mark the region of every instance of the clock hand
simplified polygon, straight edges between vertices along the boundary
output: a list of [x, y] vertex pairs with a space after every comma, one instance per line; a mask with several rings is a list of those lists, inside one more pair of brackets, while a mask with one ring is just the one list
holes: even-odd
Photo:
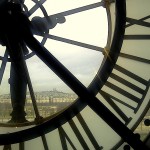
[[[33, 50], [40, 59], [51, 69], [71, 88], [82, 100], [82, 101], [87, 103], [106, 123], [110, 126], [127, 142], [134, 148], [136, 149], [140, 147], [142, 148], [145, 147], [142, 142], [138, 139], [136, 137], [131, 130], [128, 129], [112, 112], [105, 106], [95, 97], [88, 91], [85, 86], [69, 72], [53, 55], [41, 45], [40, 44], [36, 39], [30, 36], [30, 38], [25, 38], [25, 41], [29, 47]], [[94, 100], [94, 105], [93, 103]]]
[[[56, 16], [54, 15], [60, 15], [65, 17], [68, 16], [82, 12], [89, 10], [91, 10], [97, 8], [101, 6], [104, 6], [104, 2], [103, 1], [99, 2], [87, 5], [73, 9], [58, 13], [52, 15]], [[51, 17], [50, 15], [49, 17]]]
[[47, 38], [58, 41], [70, 44], [77, 46], [79, 46], [87, 49], [103, 52], [104, 50], [104, 48], [102, 47], [93, 45], [78, 41], [69, 39], [62, 37], [50, 34], [46, 35], [46, 37]]
[[[100, 6], [104, 6], [104, 2], [98, 2], [96, 3], [90, 4], [88, 5], [73, 9], [69, 10], [59, 13], [53, 14], [54, 15], [61, 15], [65, 17], [66, 16], [82, 12], [88, 10], [100, 7]], [[30, 17], [39, 7], [40, 6], [47, 0], [43, 0], [37, 1], [38, 0], [33, 0], [36, 4], [30, 9], [27, 16]]]
[[53, 29], [58, 23], [61, 24], [65, 22], [66, 21], [65, 17], [60, 14], [56, 15], [52, 15], [48, 20], [45, 18], [38, 17], [34, 17], [31, 22], [32, 26], [31, 30], [34, 35], [44, 36], [46, 33], [46, 38], [48, 38], [58, 41], [64, 42], [70, 44], [75, 45], [86, 48], [94, 50], [103, 52], [104, 48], [102, 47], [100, 47], [92, 45], [85, 43], [72, 40], [57, 36], [53, 35], [47, 34], [49, 31], [49, 29]]
[[[103, 6], [104, 3], [103, 2], [100, 2], [96, 3], [88, 5], [73, 9], [59, 13], [52, 15], [48, 16], [45, 12], [45, 17], [41, 18], [43, 17], [34, 17], [31, 22], [33, 26], [32, 32], [34, 33], [32, 34], [40, 35], [40, 36], [44, 34], [44, 33], [50, 29], [53, 29], [57, 24], [58, 23], [64, 23], [66, 21], [65, 17], [69, 15], [70, 15], [82, 12], [92, 9], [102, 6]], [[41, 9], [42, 9], [43, 6], [39, 4], [40, 3], [36, 0], [33, 1], [37, 4], [38, 4]], [[44, 13], [44, 10], [43, 11]]]
[[33, 27], [32, 30], [33, 34], [39, 35], [42, 36], [45, 35], [43, 34], [49, 31], [49, 29], [53, 29], [58, 23], [64, 23], [66, 20], [64, 16], [60, 15], [54, 15], [48, 18], [46, 18], [36, 17], [32, 18], [31, 23]]
[[53, 15], [49, 17], [43, 6], [39, 1], [35, 0], [33, 0], [38, 6], [42, 11], [45, 17], [44, 18], [38, 17], [37, 16], [31, 19], [33, 20], [31, 22], [33, 27], [32, 29], [33, 33], [39, 35], [44, 35], [44, 33], [49, 31], [49, 29], [51, 29], [55, 27], [57, 23], [63, 23], [65, 22], [65, 18], [61, 15], [57, 14], [59, 15]]

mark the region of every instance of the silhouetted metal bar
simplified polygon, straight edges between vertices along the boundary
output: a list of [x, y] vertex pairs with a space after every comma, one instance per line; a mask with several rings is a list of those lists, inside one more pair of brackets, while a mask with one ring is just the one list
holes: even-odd
[[1, 84], [4, 72], [6, 67], [8, 56], [7, 50], [6, 49], [4, 56], [2, 60], [2, 62], [0, 70], [0, 86]]
[[[105, 92], [101, 90], [100, 92], [99, 92], [102, 96], [110, 105], [114, 110], [116, 113], [117, 111], [117, 113], [125, 122], [126, 125], [130, 120], [131, 119], [127, 117], [124, 113], [114, 102], [114, 100], [112, 100], [110, 96]], [[121, 102], [123, 101], [118, 101]]]
[[[20, 116], [20, 113], [17, 111], [23, 110], [21, 111], [24, 115], [24, 116], [26, 115], [22, 112], [24, 109], [25, 102], [26, 96], [26, 89], [28, 84], [28, 86], [31, 97], [32, 102], [36, 117], [36, 121], [37, 121], [41, 118], [39, 114], [38, 108], [36, 102], [36, 100], [34, 92], [31, 81], [26, 63], [24, 59], [24, 56], [22, 47], [19, 46], [19, 40], [17, 44], [16, 40], [14, 43], [11, 38], [12, 37], [8, 37], [8, 46], [10, 47], [9, 52], [10, 56], [12, 60], [11, 66], [10, 83], [11, 95], [13, 110], [12, 114], [12, 121], [14, 120], [13, 118], [17, 118], [15, 116], [19, 115]], [[19, 117], [21, 121], [21, 118], [23, 118], [23, 114], [22, 117]], [[21, 108], [22, 106], [22, 109]]]
[[119, 93], [130, 99], [135, 102], [138, 103], [140, 102], [140, 99], [128, 92], [113, 84], [107, 81], [105, 84], [106, 86]]
[[141, 94], [143, 94], [144, 90], [142, 89], [130, 82], [117, 75], [118, 74], [111, 73], [110, 77], [119, 82], [120, 83], [121, 83], [126, 86]]
[[12, 150], [11, 145], [4, 145], [4, 146], [3, 150]]
[[[121, 104], [135, 111], [135, 108], [132, 106], [123, 101], [112, 95], [104, 91], [102, 91], [102, 93], [105, 93], [108, 97]], [[100, 92], [100, 93], [101, 93], [101, 92]]]
[[[8, 52], [10, 56], [12, 62], [11, 63], [10, 82], [11, 99], [12, 101], [13, 110], [11, 116], [12, 114], [12, 121], [16, 119], [16, 121], [17, 123], [19, 119], [21, 123], [26, 121], [25, 116], [22, 122], [22, 119], [25, 114], [24, 109], [26, 96], [27, 84], [28, 86], [31, 97], [31, 101], [32, 99], [33, 106], [36, 116], [36, 121], [37, 121], [41, 118], [39, 114], [38, 108], [36, 102], [35, 96], [31, 81], [26, 63], [24, 59], [24, 55], [26, 46], [25, 46], [19, 30], [19, 25], [18, 25], [20, 20], [18, 20], [17, 15], [12, 13], [12, 17], [10, 14], [9, 18], [11, 23], [11, 21], [13, 22], [14, 21], [14, 23], [12, 23], [12, 27], [8, 28], [5, 32], [6, 32], [6, 44]], [[27, 20], [27, 18], [22, 18], [25, 20]], [[14, 35], [16, 34], [16, 36], [14, 39]], [[12, 6], [16, 4], [13, 4], [12, 2]], [[16, 19], [13, 20], [13, 17], [14, 18]]]
[[45, 135], [43, 135], [41, 136], [43, 144], [45, 150], [49, 150], [47, 142]]
[[70, 119], [69, 124], [71, 127], [73, 131], [81, 145], [82, 145], [83, 149], [90, 150], [86, 142], [80, 132], [73, 120], [71, 120]]
[[145, 87], [148, 83], [148, 81], [143, 78], [141, 78], [141, 77], [137, 75], [122, 67], [116, 64], [115, 67], [115, 69], [124, 74], [137, 81], [138, 82], [139, 82], [145, 85]]
[[42, 12], [43, 13], [45, 18], [46, 18], [46, 19], [49, 24], [49, 19], [50, 19], [48, 15], [46, 10], [45, 9], [43, 5], [43, 2], [37, 0], [33, 0], [31, 1], [35, 2], [39, 9], [40, 8]]
[[[68, 150], [67, 145], [67, 143], [65, 137], [64, 132], [62, 127], [61, 127], [59, 128], [58, 128], [60, 139], [62, 147], [63, 150]], [[76, 149], [73, 144], [71, 144], [74, 148], [72, 149], [76, 150]], [[70, 142], [69, 143], [71, 142], [72, 143], [70, 139], [68, 138]]]
[[[27, 85], [26, 80], [22, 74], [24, 74], [24, 70], [23, 70], [21, 61], [20, 60], [17, 62], [13, 62], [13, 61], [11, 62], [10, 75], [9, 84], [10, 82], [10, 89], [11, 101], [13, 109], [12, 113], [11, 114], [12, 117], [10, 121], [9, 122], [21, 123], [26, 122], [25, 115], [26, 117], [26, 114], [24, 110], [25, 105], [26, 95]], [[17, 51], [16, 48], [15, 50]], [[16, 59], [18, 58], [17, 56]]]
[[[51, 53], [45, 48], [33, 37], [24, 33], [26, 36], [24, 37], [27, 44], [36, 54], [47, 66], [51, 69], [68, 85], [82, 100], [84, 102], [88, 103], [88, 104], [109, 126], [124, 139], [124, 141], [128, 142], [133, 148], [137, 149], [141, 148], [142, 149], [144, 148], [145, 150], [147, 149], [143, 142], [138, 139], [134, 133], [123, 124], [112, 112], [95, 97], [87, 90], [85, 86], [70, 73]], [[122, 38], [122, 34], [124, 33], [124, 28], [125, 20], [120, 17], [121, 15], [116, 18], [116, 23], [118, 23], [117, 27], [120, 32], [119, 33], [117, 32], [113, 35]], [[125, 1], [116, 0], [116, 6], [118, 10], [119, 14], [121, 14], [125, 17], [125, 10], [124, 12], [125, 6], [124, 8]], [[112, 48], [121, 48], [121, 42], [120, 45], [115, 45], [115, 43], [113, 43]], [[115, 40], [118, 38], [114, 38]], [[118, 33], [117, 35], [115, 34]]]
[[[29, 18], [39, 7], [38, 4], [35, 4], [29, 11], [27, 15], [28, 15]], [[45, 0], [39, 0], [41, 1], [38, 3], [43, 4], [47, 1]]]
[[[28, 30], [22, 26], [23, 30], [22, 31], [25, 41], [27, 44], [41, 59], [50, 68], [76, 93], [81, 97], [83, 103], [87, 103], [105, 122], [117, 133], [127, 142], [135, 149], [143, 149], [147, 150], [146, 146], [144, 145], [142, 141], [140, 141], [134, 133], [130, 130], [104, 105], [95, 97], [89, 92], [85, 86], [81, 83], [55, 58], [35, 39], [32, 35], [28, 34]], [[121, 0], [116, 0], [116, 5], [117, 9], [116, 16], [117, 16], [116, 21], [116, 27], [112, 44], [112, 49], [117, 49], [117, 53], [119, 53], [122, 45], [124, 31], [125, 21], [125, 0], [119, 1]], [[49, 121], [45, 123], [31, 129], [27, 129], [26, 131], [19, 131], [19, 132], [1, 135], [1, 142], [6, 143], [5, 139], [8, 138], [12, 139], [11, 142], [18, 141], [20, 136], [22, 139], [22, 135], [24, 135], [24, 139], [27, 138], [27, 131], [31, 133], [34, 133], [34, 135], [30, 135], [30, 138], [37, 135], [43, 131], [39, 131], [37, 130], [41, 127], [46, 127], [47, 123], [49, 123]], [[112, 57], [110, 61], [111, 56], [118, 57], [115, 55], [113, 51], [110, 51], [110, 56], [108, 59], [108, 66], [114, 62], [112, 60], [116, 60], [116, 59]], [[52, 126], [59, 126], [56, 123], [58, 120], [54, 118], [53, 117], [51, 121], [55, 121]], [[14, 136], [17, 135], [15, 140], [13, 140], [10, 136]], [[108, 69], [112, 70], [110, 68], [106, 68], [104, 69]]]
[[[150, 15], [144, 17], [138, 20], [143, 21], [150, 18]], [[134, 23], [130, 23], [126, 25], [126, 28], [131, 26], [135, 24]]]
[[102, 0], [101, 2], [99, 2], [91, 4], [77, 8], [69, 10], [55, 14], [51, 14], [54, 15], [61, 15], [65, 17], [66, 16], [72, 15], [75, 14], [89, 10], [100, 7], [100, 6], [104, 6], [104, 4]]
[[91, 142], [96, 150], [100, 150], [104, 148], [103, 147], [99, 145], [95, 138], [94, 137], [94, 136], [90, 130], [87, 124], [80, 113], [76, 116], [77, 118], [84, 130]]
[[[25, 75], [22, 76], [26, 76], [25, 77], [27, 81], [27, 83], [29, 90], [30, 94], [33, 105], [33, 106], [35, 113], [36, 117], [36, 121], [39, 121], [37, 120], [41, 118], [39, 113], [37, 105], [35, 96], [32, 84], [29, 74], [28, 69], [26, 63], [24, 59], [22, 59], [22, 65], [24, 66], [22, 66], [24, 69]], [[22, 55], [23, 57], [23, 52]]]
[[25, 114], [26, 116], [26, 114], [24, 110], [25, 103], [26, 97], [26, 91], [27, 87], [26, 80], [22, 74], [24, 74], [24, 71], [22, 67], [21, 56], [21, 52], [20, 50], [21, 48], [18, 42], [20, 42], [19, 41], [18, 37], [14, 38], [14, 34], [18, 34], [16, 33], [15, 32], [15, 28], [13, 23], [12, 27], [9, 28], [8, 31], [4, 31], [6, 32], [6, 44], [8, 53], [11, 59], [11, 66], [9, 84], [10, 82], [10, 87], [11, 101], [13, 109], [11, 115], [12, 116], [10, 121], [8, 122], [12, 123], [14, 122], [19, 123], [26, 122]]
[[47, 38], [58, 41], [70, 44], [78, 46], [89, 49], [103, 52], [103, 50], [104, 48], [92, 45], [85, 43], [84, 43], [77, 41], [72, 40], [61, 37], [60, 37], [53, 35], [47, 35]]
[[150, 60], [148, 59], [142, 58], [137, 56], [129, 55], [131, 54], [120, 53], [120, 57], [121, 57], [133, 60], [145, 63], [150, 64]]
[[126, 40], [149, 40], [150, 39], [150, 35], [125, 35], [124, 38]]
[[69, 137], [68, 136], [62, 127], [59, 127], [58, 129], [61, 143], [62, 145], [62, 149], [64, 150], [68, 150], [66, 139], [68, 141], [71, 146], [73, 150], [78, 150], [76, 148]]
[[19, 150], [25, 150], [25, 144], [26, 143], [23, 142], [19, 143]]
[[140, 25], [146, 27], [150, 27], [150, 23], [146, 22], [142, 21], [144, 20], [139, 20], [127, 17], [126, 20], [128, 22], [132, 24], [135, 24]]

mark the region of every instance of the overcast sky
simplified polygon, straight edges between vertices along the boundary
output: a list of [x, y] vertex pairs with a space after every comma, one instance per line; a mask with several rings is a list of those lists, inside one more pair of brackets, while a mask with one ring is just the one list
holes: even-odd
[[[73, 1], [67, 0], [63, 1], [57, 0], [48, 0], [43, 4], [49, 16], [55, 14], [69, 10], [72, 10], [84, 6], [90, 5], [91, 9], [83, 11], [65, 16], [65, 22], [61, 24], [57, 24], [54, 28], [49, 30], [49, 34], [57, 37], [61, 37], [61, 39], [67, 39], [82, 43], [86, 45], [90, 45], [100, 47], [105, 47], [107, 38], [107, 18], [105, 10], [103, 7], [97, 7], [92, 9], [93, 6], [91, 5], [101, 1], [91, 0], [79, 0]], [[72, 44], [67, 44], [67, 43], [51, 39], [47, 39], [45, 46], [50, 52], [74, 74], [84, 85], [88, 86], [94, 77], [98, 70], [102, 60], [103, 56], [101, 52], [90, 49]], [[28, 67], [31, 78], [35, 91], [40, 91], [51, 90], [55, 88], [60, 91], [66, 92], [70, 92], [69, 88], [42, 62], [35, 55], [33, 57], [27, 60]], [[3, 80], [2, 85], [0, 88], [0, 94], [7, 93], [9, 90], [8, 79], [9, 77], [10, 63], [7, 63], [7, 67], [5, 72], [5, 76]], [[30, 18], [31, 19], [36, 16], [44, 16], [39, 8]], [[26, 4], [29, 10], [34, 6], [34, 3], [29, 0], [25, 0]], [[1, 51], [0, 53], [2, 56], [4, 52], [4, 48], [0, 47]], [[39, 41], [43, 38], [38, 37]]]

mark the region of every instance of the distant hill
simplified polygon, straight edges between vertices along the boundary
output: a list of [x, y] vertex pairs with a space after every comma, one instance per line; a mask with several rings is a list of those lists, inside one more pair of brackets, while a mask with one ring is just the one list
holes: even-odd
[[[71, 98], [77, 98], [77, 95], [73, 93], [66, 93], [59, 91], [58, 91], [55, 89], [51, 90], [53, 91], [42, 91], [33, 93], [36, 95], [34, 96], [41, 97], [53, 97], [60, 98], [58, 97], [64, 98], [68, 97], [69, 98], [73, 97]], [[10, 94], [2, 94], [4, 95], [0, 95], [0, 99], [10, 99]], [[27, 93], [27, 97], [30, 97], [30, 93], [28, 91]]]

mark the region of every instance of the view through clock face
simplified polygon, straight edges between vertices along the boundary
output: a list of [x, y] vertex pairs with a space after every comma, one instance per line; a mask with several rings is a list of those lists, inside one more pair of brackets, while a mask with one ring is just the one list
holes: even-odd
[[[1, 46], [1, 62], [0, 79], [1, 83], [0, 90], [1, 114], [0, 118], [1, 132], [1, 137], [5, 134], [9, 132], [8, 136], [11, 138], [16, 134], [17, 136], [12, 143], [19, 142], [19, 137], [23, 135], [23, 140], [29, 140], [38, 136], [42, 137], [28, 142], [26, 148], [32, 143], [38, 143], [41, 148], [41, 141], [45, 147], [62, 149], [105, 149], [118, 148], [122, 142], [121, 138], [118, 134], [126, 136], [124, 132], [116, 129], [107, 122], [113, 118], [107, 114], [109, 109], [123, 124], [117, 128], [122, 128], [126, 126], [131, 129], [135, 129], [148, 109], [149, 103], [149, 70], [145, 70], [149, 64], [149, 59], [146, 50], [146, 46], [142, 53], [138, 49], [135, 54], [136, 45], [148, 45], [149, 39], [147, 33], [148, 24], [144, 21], [138, 21], [134, 14], [130, 9], [130, 3], [135, 2], [127, 1], [127, 9], [126, 26], [124, 12], [125, 6], [123, 2], [116, 1], [116, 7], [114, 1], [100, 1], [96, 0], [76, 1], [40, 0], [42, 1], [32, 0], [25, 0], [20, 6], [31, 24], [31, 31], [34, 36], [48, 51], [48, 57], [44, 59], [44, 54], [31, 49], [37, 47], [30, 44], [30, 40], [25, 39], [26, 46], [20, 39], [19, 52], [13, 50], [14, 56], [9, 55], [10, 51], [9, 48], [13, 48], [13, 41], [11, 46]], [[66, 67], [61, 66], [62, 70], [57, 68], [53, 69], [50, 67], [56, 66], [55, 63], [60, 64], [56, 61], [52, 62], [49, 52]], [[13, 15], [17, 9], [14, 4], [19, 4], [20, 1], [15, 2], [10, 5], [15, 10], [11, 10]], [[142, 12], [142, 17], [146, 16], [148, 12], [139, 11], [139, 16]], [[13, 58], [19, 59], [18, 63], [12, 63]], [[21, 48], [24, 55], [18, 55]], [[103, 109], [101, 103], [105, 105], [107, 109]], [[118, 8], [122, 6], [122, 11]], [[126, 30], [124, 35], [124, 25]], [[94, 100], [92, 96], [97, 96]], [[46, 133], [48, 134], [42, 136], [40, 135]], [[53, 139], [50, 143], [48, 139]], [[57, 141], [54, 145], [52, 141]], [[119, 53], [121, 46], [122, 48], [120, 54]], [[88, 93], [91, 99], [87, 97]], [[31, 135], [25, 135], [25, 132]], [[86, 90], [84, 94], [84, 86]], [[50, 64], [49, 61], [55, 64]]]
[[[102, 62], [104, 56], [102, 53], [107, 44], [108, 32], [108, 23], [106, 9], [103, 2], [95, 1], [93, 2], [89, 1], [83, 2], [77, 1], [73, 3], [70, 1], [61, 2], [59, 1], [51, 1], [53, 2], [45, 1], [30, 1], [26, 0], [23, 6], [23, 9], [31, 21], [34, 29], [33, 32], [35, 36], [56, 58], [79, 80], [87, 87], [90, 84], [97, 73]], [[47, 117], [51, 115], [65, 107], [69, 104], [76, 100], [78, 96], [63, 82], [29, 49], [29, 52], [25, 56], [28, 69], [37, 103], [40, 110], [39, 112], [42, 117]], [[7, 64], [7, 59], [8, 55], [5, 47], [1, 47], [1, 51], [2, 61], [5, 70], [3, 70], [3, 77], [1, 80], [1, 95], [2, 103], [10, 105], [10, 106], [5, 106], [9, 108], [4, 111], [6, 117], [1, 117], [1, 122], [7, 122], [11, 118], [10, 114], [11, 110], [11, 102], [10, 83], [8, 81], [11, 75], [10, 74], [11, 63], [9, 59]], [[26, 97], [26, 111], [28, 120], [34, 120], [34, 111], [32, 106], [32, 102], [29, 90], [27, 88]], [[48, 27], [42, 27], [43, 24]]]

